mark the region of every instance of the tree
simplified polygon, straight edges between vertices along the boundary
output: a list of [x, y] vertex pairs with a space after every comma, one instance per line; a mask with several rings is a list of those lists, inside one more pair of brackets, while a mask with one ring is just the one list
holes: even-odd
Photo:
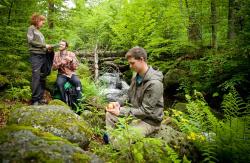
[[199, 22], [199, 18], [196, 10], [199, 8], [197, 2], [195, 1], [191, 2], [193, 3], [194, 7], [190, 7], [190, 3], [191, 4], [188, 0], [185, 0], [186, 8], [189, 20], [188, 33], [188, 37], [190, 41], [195, 43], [196, 44], [201, 42], [202, 40], [201, 26]]
[[211, 22], [212, 34], [211, 34], [212, 36], [211, 47], [216, 50], [217, 48], [217, 20], [216, 5], [216, 0], [211, 0]]

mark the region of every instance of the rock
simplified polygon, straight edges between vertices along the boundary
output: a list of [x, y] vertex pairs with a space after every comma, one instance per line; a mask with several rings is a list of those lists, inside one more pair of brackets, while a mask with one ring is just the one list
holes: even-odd
[[164, 76], [164, 86], [167, 90], [169, 88], [180, 84], [180, 79], [186, 75], [186, 72], [184, 70], [178, 69], [172, 69], [168, 71]]
[[92, 134], [88, 124], [78, 115], [71, 110], [67, 107], [50, 105], [43, 105], [39, 106], [28, 106], [20, 108], [15, 109], [10, 112], [9, 117], [7, 124], [17, 124], [25, 126], [31, 126], [46, 132], [49, 132], [55, 135], [68, 140], [73, 143], [78, 143], [80, 147], [85, 148], [88, 146], [90, 138]]
[[63, 106], [70, 109], [70, 107], [64, 102], [58, 99], [53, 99], [55, 100], [51, 100], [48, 105], [58, 105]]
[[109, 102], [116, 101], [124, 102], [125, 101], [128, 99], [128, 95], [127, 95], [129, 87], [129, 86], [125, 81], [121, 80], [118, 73], [106, 73], [99, 77], [99, 82], [105, 87], [102, 92]]
[[183, 112], [187, 112], [187, 107], [186, 106], [187, 104], [186, 103], [178, 102], [174, 105], [174, 107], [173, 108], [179, 111]]
[[162, 123], [161, 129], [158, 133], [153, 136], [154, 137], [159, 138], [165, 141], [166, 143], [174, 145], [180, 145], [180, 144], [185, 138], [185, 134], [181, 132], [177, 131], [171, 127], [167, 125], [163, 124]]
[[71, 143], [65, 139], [55, 136], [47, 132], [43, 132], [39, 130], [32, 127], [26, 126], [22, 126], [12, 125], [1, 129], [0, 140], [0, 162], [87, 162], [96, 163], [103, 162], [95, 155], [89, 152], [83, 150], [75, 144]]
[[182, 132], [176, 130], [170, 126], [165, 124], [162, 124], [161, 129], [159, 132], [154, 135], [152, 135], [152, 137], [161, 139], [166, 143], [172, 147], [174, 149], [180, 152], [178, 153], [183, 156], [185, 155], [187, 156], [191, 156], [195, 158], [199, 157], [197, 156], [198, 150], [197, 152], [193, 144], [186, 138], [186, 134]]

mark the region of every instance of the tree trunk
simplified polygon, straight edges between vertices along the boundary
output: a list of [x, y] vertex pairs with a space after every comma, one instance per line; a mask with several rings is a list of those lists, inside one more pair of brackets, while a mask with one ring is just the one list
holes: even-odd
[[55, 5], [54, 0], [49, 0], [48, 3], [48, 25], [49, 29], [53, 29], [54, 27], [54, 19]]
[[243, 3], [242, 1], [230, 0], [229, 0], [229, 4], [228, 19], [228, 37], [229, 41], [232, 41], [236, 39], [236, 38], [242, 30], [243, 28], [244, 23], [244, 19], [240, 14], [241, 7]]
[[229, 0], [229, 4], [228, 17], [228, 38], [229, 40], [233, 40], [234, 39], [236, 35], [235, 30], [235, 9], [234, 11], [235, 0]]
[[190, 13], [188, 2], [189, 1], [185, 0], [187, 12], [189, 18], [188, 35], [188, 39], [192, 42], [196, 44], [201, 42], [202, 38], [201, 29], [201, 27], [198, 21], [198, 19], [194, 11], [191, 11]]
[[180, 10], [181, 15], [183, 15], [183, 4], [182, 0], [179, 0], [179, 4]]
[[216, 52], [217, 48], [217, 17], [216, 4], [216, 0], [211, 0], [211, 21], [212, 35], [211, 46]]
[[94, 50], [94, 67], [95, 77], [95, 81], [97, 81], [98, 77], [98, 72], [99, 74], [98, 69], [99, 71], [98, 60], [98, 56], [97, 51], [98, 45], [96, 42], [96, 46]]
[[9, 5], [8, 18], [7, 25], [10, 25], [11, 19], [11, 15], [12, 9], [14, 2], [14, 0], [12, 0], [10, 6]]

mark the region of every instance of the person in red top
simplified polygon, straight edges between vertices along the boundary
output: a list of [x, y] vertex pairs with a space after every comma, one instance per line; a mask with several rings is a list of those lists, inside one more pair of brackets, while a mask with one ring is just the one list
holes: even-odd
[[68, 42], [64, 40], [61, 40], [59, 46], [59, 51], [55, 53], [54, 59], [53, 62], [53, 67], [52, 65], [53, 70], [58, 70], [57, 80], [56, 82], [61, 94], [62, 100], [62, 101], [66, 102], [64, 86], [64, 84], [68, 81], [74, 85], [76, 87], [77, 97], [78, 100], [81, 99], [82, 95], [82, 86], [80, 81], [75, 72], [77, 68], [79, 65], [79, 63], [77, 59], [75, 54], [73, 52], [67, 51], [68, 46]]

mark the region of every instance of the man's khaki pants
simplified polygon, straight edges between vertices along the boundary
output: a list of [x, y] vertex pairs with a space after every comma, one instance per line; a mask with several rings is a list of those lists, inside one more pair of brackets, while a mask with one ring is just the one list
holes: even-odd
[[[160, 125], [158, 126], [154, 126], [149, 124], [145, 122], [140, 119], [136, 118], [135, 117], [129, 125], [134, 129], [137, 131], [139, 131], [142, 135], [143, 136], [145, 137], [159, 130], [160, 129]], [[118, 121], [118, 117], [113, 114], [109, 113], [111, 112], [106, 112], [106, 127], [109, 128], [115, 128], [115, 126]]]

